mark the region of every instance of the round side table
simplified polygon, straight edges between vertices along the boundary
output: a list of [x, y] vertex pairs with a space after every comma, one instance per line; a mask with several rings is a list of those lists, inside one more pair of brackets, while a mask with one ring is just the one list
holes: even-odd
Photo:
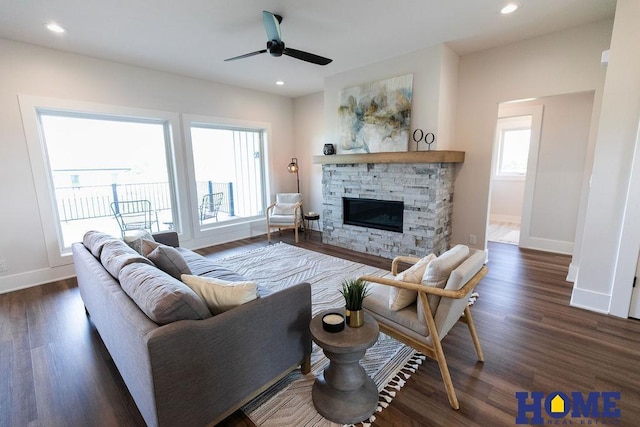
[[310, 226], [310, 222], [311, 222], [315, 221], [318, 229], [319, 229], [319, 223], [320, 215], [316, 213], [308, 213], [303, 216], [303, 217], [305, 221], [305, 237], [308, 238], [308, 236], [307, 232], [311, 230]]
[[379, 334], [378, 322], [371, 316], [365, 313], [363, 327], [355, 328], [347, 326], [340, 332], [333, 333], [325, 331], [322, 326], [322, 318], [325, 313], [341, 311], [334, 309], [318, 313], [312, 320], [310, 324], [310, 329], [313, 339], [322, 349], [329, 360], [329, 364], [315, 381], [312, 390], [312, 400], [317, 411], [326, 418], [334, 422], [344, 424], [350, 424], [365, 420], [374, 413], [378, 402], [378, 391], [374, 382], [367, 374], [359, 362], [364, 356], [366, 350], [377, 341]]

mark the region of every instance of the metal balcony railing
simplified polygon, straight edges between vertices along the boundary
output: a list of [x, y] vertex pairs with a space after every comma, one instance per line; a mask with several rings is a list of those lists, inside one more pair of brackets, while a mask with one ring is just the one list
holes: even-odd
[[[97, 186], [85, 186], [59, 187], [55, 189], [59, 215], [62, 222], [113, 216], [110, 206], [113, 201], [149, 200], [155, 211], [171, 210], [171, 204], [169, 182], [153, 182], [151, 183], [125, 184], [117, 184]], [[211, 181], [197, 182], [198, 206], [205, 194], [210, 193], [222, 192], [224, 196], [220, 211], [234, 217], [233, 183], [218, 183]]]

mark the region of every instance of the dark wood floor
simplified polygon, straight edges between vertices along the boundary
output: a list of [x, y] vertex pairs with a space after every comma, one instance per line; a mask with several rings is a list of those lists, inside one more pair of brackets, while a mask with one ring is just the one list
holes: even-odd
[[[387, 409], [377, 415], [375, 426], [513, 426], [517, 412], [516, 391], [581, 391], [620, 391], [621, 425], [637, 425], [640, 413], [640, 322], [607, 316], [569, 307], [571, 285], [565, 281], [569, 257], [519, 249], [515, 246], [493, 243], [489, 247], [489, 273], [477, 288], [481, 296], [472, 310], [486, 357], [484, 363], [476, 362], [473, 346], [465, 326], [457, 325], [442, 343], [461, 406], [458, 411], [450, 409], [436, 363], [428, 359], [409, 380]], [[0, 295], [0, 426], [143, 426], [144, 422], [91, 323], [87, 318], [74, 279]], [[391, 261], [321, 244], [316, 233], [311, 240], [301, 239], [299, 245], [309, 249], [387, 269]], [[266, 238], [257, 237], [201, 250], [213, 259], [267, 245]], [[239, 411], [221, 424], [225, 426], [252, 426], [251, 422]], [[292, 243], [292, 233], [282, 232], [281, 241]]]

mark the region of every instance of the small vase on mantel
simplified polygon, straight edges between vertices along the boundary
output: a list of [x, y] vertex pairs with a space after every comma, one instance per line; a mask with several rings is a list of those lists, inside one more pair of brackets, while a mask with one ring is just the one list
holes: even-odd
[[341, 293], [345, 299], [345, 306], [346, 324], [351, 327], [360, 327], [363, 325], [364, 321], [363, 300], [369, 293], [366, 282], [360, 279], [343, 280]]

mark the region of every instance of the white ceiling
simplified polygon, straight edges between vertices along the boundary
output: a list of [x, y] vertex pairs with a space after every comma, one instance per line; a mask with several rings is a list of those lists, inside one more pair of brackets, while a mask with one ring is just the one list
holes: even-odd
[[[604, 19], [613, 19], [616, 0], [514, 0], [521, 6], [513, 15], [501, 15], [499, 11], [508, 0], [265, 0], [114, 0], [106, 1], [52, 0], [0, 0], [0, 38], [8, 39], [218, 82], [294, 97], [322, 90], [324, 77], [445, 42], [460, 55]], [[265, 54], [231, 62], [223, 62], [226, 58], [266, 48], [266, 37], [261, 15], [262, 9], [282, 15], [282, 38], [289, 47], [310, 52], [333, 59], [332, 63], [323, 67], [284, 56], [277, 58]], [[69, 30], [61, 35], [53, 34], [43, 27], [52, 20]], [[285, 86], [275, 86], [275, 80], [284, 80]]]

